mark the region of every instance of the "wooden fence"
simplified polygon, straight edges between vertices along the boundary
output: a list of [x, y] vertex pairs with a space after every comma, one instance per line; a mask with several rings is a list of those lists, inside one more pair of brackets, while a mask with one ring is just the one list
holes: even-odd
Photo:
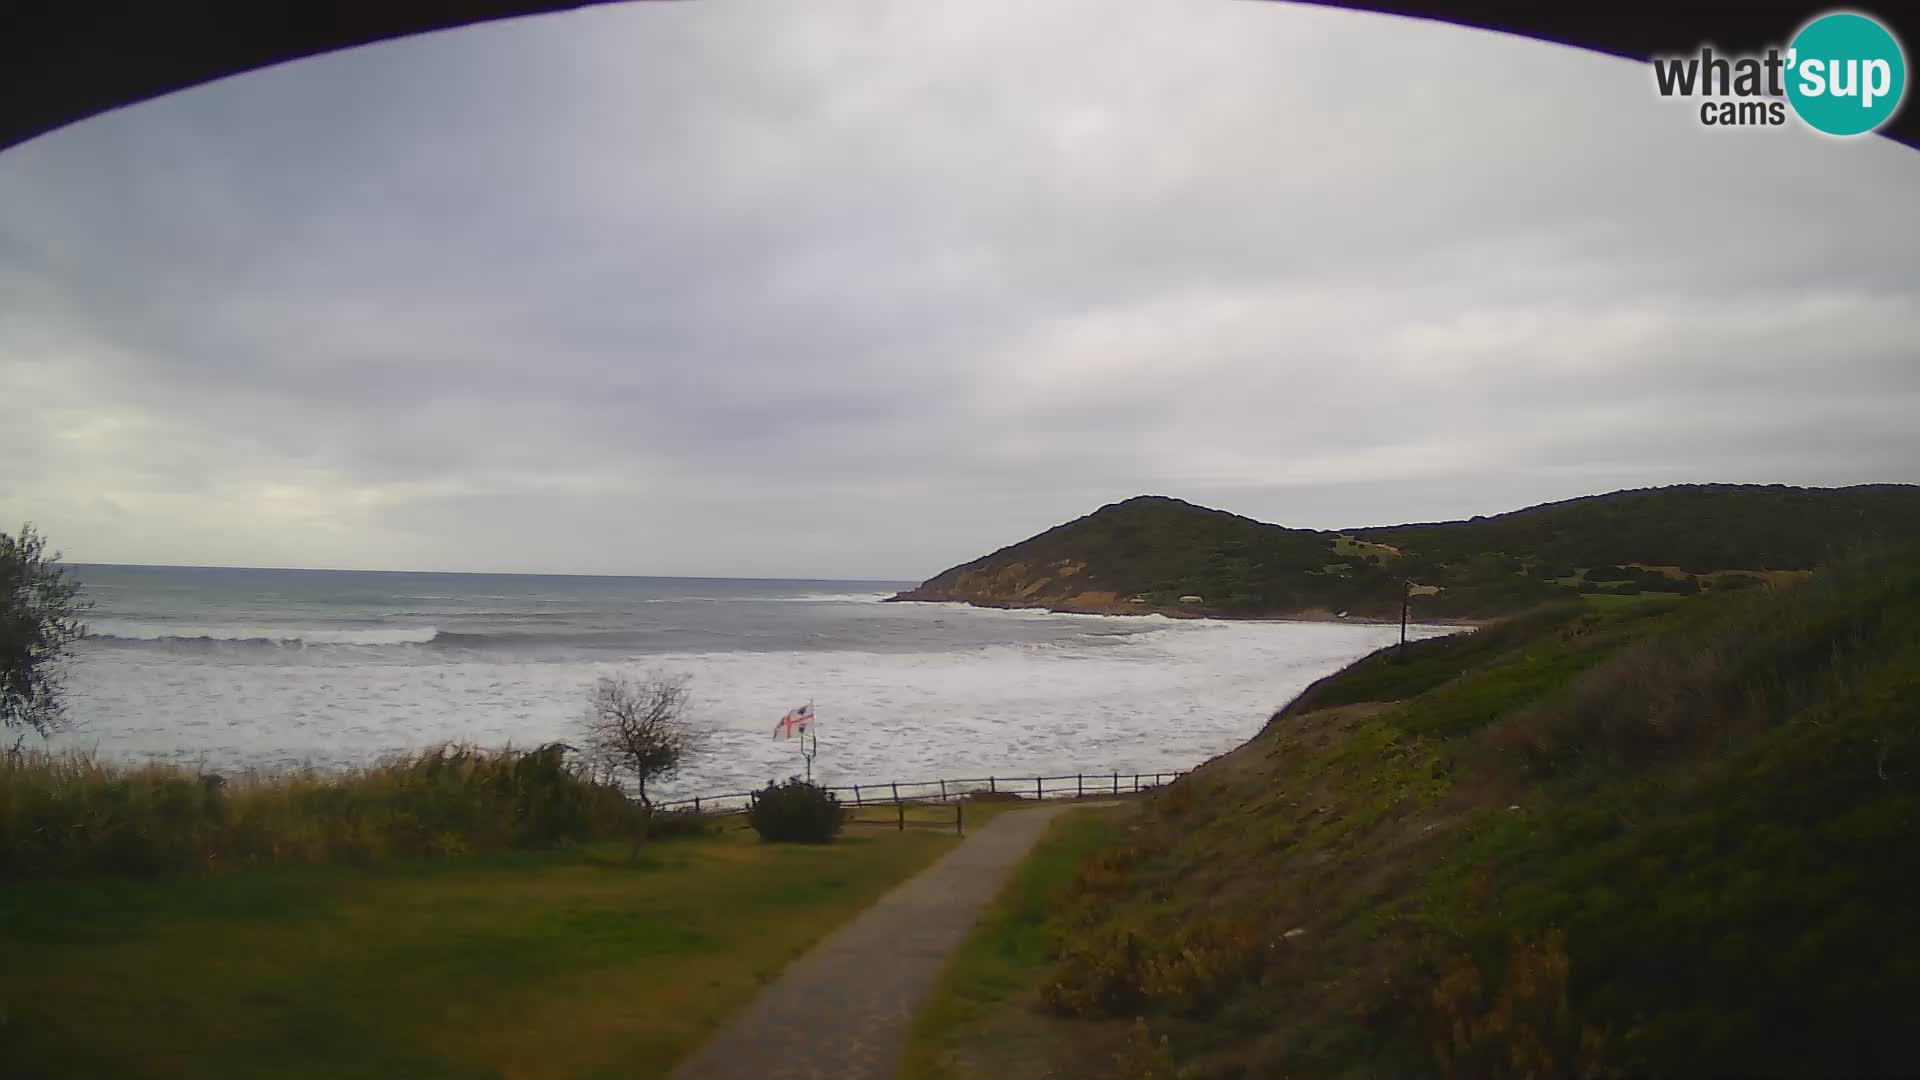
[[[826, 786], [843, 804], [856, 809], [868, 806], [943, 803], [960, 800], [979, 794], [1047, 800], [1124, 795], [1156, 787], [1184, 774], [1186, 770], [1154, 773], [1113, 773], [1012, 777], [1000, 776]], [[717, 814], [743, 813], [750, 808], [758, 792], [740, 792], [700, 796], [657, 803], [655, 809]]]

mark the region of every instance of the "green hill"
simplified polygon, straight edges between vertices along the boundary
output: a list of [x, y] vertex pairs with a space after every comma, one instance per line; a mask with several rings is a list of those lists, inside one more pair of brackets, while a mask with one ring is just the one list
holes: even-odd
[[1415, 583], [1410, 609], [1418, 619], [1486, 618], [1582, 593], [1692, 593], [1802, 575], [1833, 552], [1874, 538], [1902, 539], [1920, 536], [1920, 486], [1878, 485], [1836, 489], [1708, 485], [1627, 491], [1531, 507], [1487, 519], [1332, 531], [1289, 529], [1158, 495], [1121, 501], [938, 575], [896, 598], [1110, 613], [1147, 612], [1227, 616], [1274, 616], [1345, 613], [1358, 617], [1397, 617], [1406, 582]]
[[1051, 955], [1016, 1014], [1046, 1029], [1021, 1046], [1048, 1046], [1048, 1061], [996, 1073], [1021, 1076], [1115, 1061], [1102, 1075], [1220, 1080], [1257, 1077], [1887, 1076], [1913, 1073], [1907, 1020], [1920, 985], [1920, 651], [1920, 557], [1911, 551], [1827, 566], [1799, 585], [1600, 610], [1571, 603], [1371, 656], [1309, 688], [1250, 742], [1153, 794], [1047, 907]]
[[[900, 597], [904, 599], [962, 600], [988, 606], [1050, 606], [1069, 610], [1121, 612], [1179, 607], [1181, 596], [1201, 595], [1204, 609], [1253, 610], [1299, 609], [1365, 594], [1366, 589], [1322, 573], [1337, 560], [1330, 534], [1285, 528], [1161, 496], [1142, 496], [1111, 505], [942, 574]], [[1383, 576], [1373, 583], [1379, 604], [1398, 603], [1399, 587]]]

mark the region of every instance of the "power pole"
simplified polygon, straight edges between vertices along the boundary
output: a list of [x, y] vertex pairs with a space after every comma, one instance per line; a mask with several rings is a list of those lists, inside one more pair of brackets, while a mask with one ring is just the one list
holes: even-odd
[[1404, 662], [1407, 637], [1408, 614], [1412, 584], [1411, 578], [1403, 579], [1402, 610], [1400, 624], [1400, 638], [1396, 656], [1396, 662]]

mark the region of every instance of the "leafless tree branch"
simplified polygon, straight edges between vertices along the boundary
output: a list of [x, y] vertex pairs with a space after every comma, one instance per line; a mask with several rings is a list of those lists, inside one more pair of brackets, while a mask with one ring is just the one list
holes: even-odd
[[706, 744], [707, 731], [694, 725], [688, 717], [688, 676], [654, 674], [638, 679], [623, 677], [602, 677], [593, 688], [581, 730], [582, 749], [590, 768], [616, 782], [628, 783], [645, 810], [652, 811], [649, 784], [669, 778]]

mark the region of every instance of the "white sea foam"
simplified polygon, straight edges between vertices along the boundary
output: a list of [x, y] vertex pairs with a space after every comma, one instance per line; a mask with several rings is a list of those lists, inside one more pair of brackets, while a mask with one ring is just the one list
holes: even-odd
[[[821, 719], [815, 777], [841, 783], [988, 775], [1151, 772], [1190, 767], [1241, 743], [1309, 682], [1396, 638], [1398, 626], [1232, 622], [1086, 615], [1089, 631], [1061, 639], [927, 652], [677, 652], [607, 661], [498, 659], [428, 652], [412, 663], [253, 663], [216, 653], [192, 661], [135, 650], [97, 650], [79, 658], [69, 701], [79, 728], [62, 741], [122, 758], [171, 757], [222, 767], [350, 764], [443, 740], [526, 745], [566, 736], [581, 712], [587, 687], [602, 674], [678, 671], [692, 675], [694, 715], [716, 732], [711, 752], [668, 787], [687, 794], [741, 790], [802, 769], [795, 745], [772, 739], [773, 724], [785, 710], [811, 698]], [[432, 638], [431, 628], [332, 632], [340, 641], [372, 634], [415, 642]], [[285, 637], [286, 628], [220, 627], [225, 639]], [[967, 618], [1028, 619], [1036, 613], [954, 607]], [[206, 627], [167, 627], [167, 636], [212, 636]], [[1136, 627], [1156, 619], [1153, 630], [1101, 634], [1101, 627]], [[1442, 628], [1414, 628], [1415, 637], [1444, 633]], [[299, 630], [299, 641], [328, 632]]]

